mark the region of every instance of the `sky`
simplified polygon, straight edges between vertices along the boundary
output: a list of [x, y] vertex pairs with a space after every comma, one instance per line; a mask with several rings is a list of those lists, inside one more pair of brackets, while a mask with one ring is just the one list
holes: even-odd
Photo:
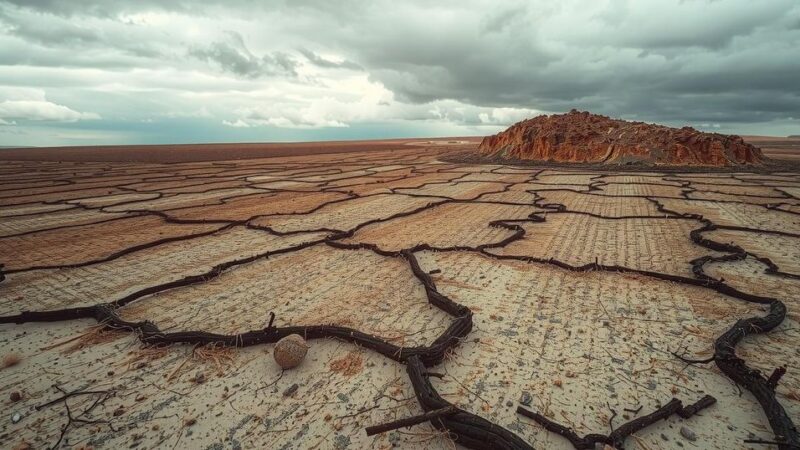
[[800, 0], [591, 0], [529, 1], [461, 0], [456, 1], [322, 0], [251, 1], [239, 0], [0, 0], [0, 146], [25, 146], [329, 140], [482, 135], [493, 134], [524, 118], [579, 109], [622, 118], [727, 133], [777, 135], [800, 134]]

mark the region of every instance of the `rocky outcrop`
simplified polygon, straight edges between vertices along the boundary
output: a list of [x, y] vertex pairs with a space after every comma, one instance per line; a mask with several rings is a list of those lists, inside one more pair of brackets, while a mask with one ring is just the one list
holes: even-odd
[[711, 166], [728, 166], [748, 164], [758, 165], [763, 164], [764, 158], [760, 150], [737, 136], [701, 132], [690, 127], [674, 128], [651, 124], [613, 119], [605, 116], [573, 110], [566, 114], [535, 117], [515, 124], [499, 134], [485, 137], [479, 147], [481, 154], [507, 159], [534, 160], [569, 163], [632, 164]]

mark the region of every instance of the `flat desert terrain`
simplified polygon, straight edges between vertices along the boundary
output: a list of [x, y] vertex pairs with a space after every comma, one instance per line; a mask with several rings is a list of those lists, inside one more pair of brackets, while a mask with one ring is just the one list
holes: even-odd
[[[1, 448], [385, 449], [395, 448], [576, 448], [685, 449], [776, 448], [800, 413], [800, 173], [692, 173], [465, 164], [449, 157], [476, 144], [457, 140], [403, 141], [332, 150], [236, 155], [220, 160], [224, 148], [170, 155], [121, 153], [107, 161], [94, 161], [91, 152], [21, 158], [22, 150], [4, 154], [0, 169], [0, 356]], [[272, 358], [276, 340], [290, 334], [304, 335], [310, 347], [303, 363], [283, 371]], [[434, 411], [433, 420], [368, 436], [365, 428]]]
[[800, 137], [795, 136], [785, 137], [759, 136], [742, 136], [746, 141], [758, 147], [760, 147], [766, 156], [779, 159], [790, 160], [795, 160], [800, 159]]

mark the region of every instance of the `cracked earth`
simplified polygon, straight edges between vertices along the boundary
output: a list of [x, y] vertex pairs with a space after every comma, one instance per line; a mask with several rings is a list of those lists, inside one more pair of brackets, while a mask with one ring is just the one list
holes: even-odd
[[[460, 163], [449, 156], [453, 148], [414, 146], [398, 150], [188, 163], [3, 162], [0, 168], [0, 352], [1, 447], [10, 448], [26, 443], [35, 448], [454, 448], [629, 448], [795, 448], [800, 443], [795, 425], [800, 414], [800, 177], [798, 173], [693, 173], [522, 167]], [[311, 344], [306, 360], [296, 369], [281, 371], [271, 356], [276, 340], [297, 332]], [[367, 437], [364, 428], [452, 406], [457, 411], [417, 425]]]

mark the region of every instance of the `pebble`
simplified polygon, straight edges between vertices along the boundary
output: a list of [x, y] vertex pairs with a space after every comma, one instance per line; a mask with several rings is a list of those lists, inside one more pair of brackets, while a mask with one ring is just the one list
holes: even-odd
[[194, 379], [195, 383], [200, 384], [204, 383], [206, 379], [204, 374], [202, 371], [198, 371], [195, 376]]
[[285, 390], [284, 389], [283, 396], [286, 397], [290, 396], [293, 394], [298, 390], [299, 386], [299, 385], [295, 383], [290, 386]]
[[295, 367], [301, 363], [306, 355], [309, 347], [304, 338], [297, 334], [292, 334], [282, 338], [276, 343], [273, 355], [274, 359], [282, 369], [290, 369]]
[[16, 424], [17, 423], [21, 421], [22, 417], [20, 413], [14, 413], [12, 416], [12, 423]]
[[20, 400], [21, 400], [22, 396], [21, 395], [18, 391], [15, 391], [10, 394], [10, 401], [12, 402], [16, 402]]
[[692, 430], [685, 426], [682, 426], [680, 430], [680, 434], [685, 438], [690, 441], [695, 441], [697, 438], [696, 433]]
[[521, 396], [520, 401], [521, 404], [525, 406], [529, 406], [532, 402], [532, 397], [530, 393], [526, 391], [524, 391]]

